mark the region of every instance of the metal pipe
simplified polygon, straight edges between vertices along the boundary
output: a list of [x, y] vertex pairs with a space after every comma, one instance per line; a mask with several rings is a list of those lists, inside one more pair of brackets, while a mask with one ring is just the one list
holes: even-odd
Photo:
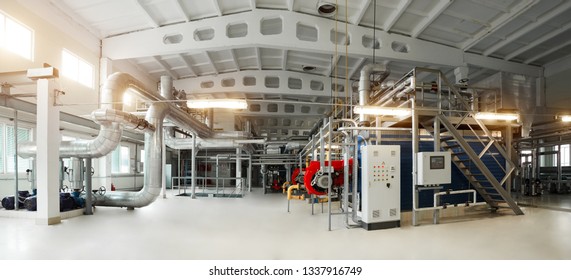
[[339, 131], [358, 131], [362, 130], [369, 131], [411, 131], [411, 128], [403, 128], [383, 127], [342, 127], [337, 129]]
[[93, 211], [92, 206], [93, 205], [92, 198], [93, 195], [92, 190], [92, 176], [91, 172], [92, 166], [92, 159], [88, 158], [83, 160], [85, 160], [85, 190], [86, 194], [85, 199], [85, 208], [84, 215], [93, 215]]
[[[377, 64], [368, 64], [363, 66], [360, 73], [360, 77], [358, 90], [359, 94], [359, 105], [363, 106], [368, 104], [369, 98], [371, 94], [370, 76], [372, 72], [382, 72], [381, 79], [381, 83], [389, 74], [389, 73], [385, 65]], [[367, 120], [365, 114], [361, 113], [359, 116], [359, 121], [363, 122]]]
[[236, 188], [239, 189], [243, 187], [242, 184], [242, 180], [239, 178], [242, 178], [242, 164], [240, 154], [241, 156], [242, 151], [240, 148], [236, 148]]
[[197, 173], [196, 162], [196, 155], [198, 152], [196, 148], [196, 134], [193, 134], [192, 139], [192, 146], [193, 146], [191, 158], [191, 169], [192, 167], [191, 174], [191, 198], [194, 199], [196, 198], [196, 184], [197, 176], [196, 171]]
[[434, 201], [433, 205], [434, 207], [438, 207], [437, 201], [437, 197], [444, 195], [455, 194], [468, 193], [472, 193], [473, 195], [473, 202], [471, 203], [477, 203], [476, 198], [476, 191], [473, 189], [469, 189], [471, 190], [461, 190], [451, 191], [435, 192], [433, 196], [434, 198], [433, 202]]
[[164, 103], [153, 103], [147, 112], [146, 120], [157, 128], [152, 132], [145, 132], [145, 149], [144, 184], [143, 189], [138, 192], [122, 192], [118, 191], [112, 192], [106, 192], [104, 196], [97, 198], [96, 205], [101, 206], [124, 207], [128, 207], [128, 209], [132, 209], [136, 207], [144, 207], [156, 200], [161, 190], [161, 184], [163, 173], [162, 163], [163, 143], [163, 121], [169, 110], [168, 104]]
[[[145, 121], [140, 119], [133, 115], [128, 113], [111, 109], [100, 109], [92, 112], [92, 119], [101, 125], [97, 138], [89, 140], [62, 141], [60, 144], [60, 157], [97, 158], [104, 156], [113, 151], [121, 141], [123, 127], [142, 129], [146, 132], [150, 132], [154, 130], [154, 126]], [[19, 154], [24, 158], [35, 156], [37, 147], [35, 142], [26, 142], [18, 145]]]
[[[14, 209], [17, 210], [19, 209], [19, 196], [18, 192], [19, 188], [19, 177], [18, 170], [19, 172], [18, 159], [18, 153], [17, 149], [15, 149], [14, 154], [14, 172], [15, 184]], [[14, 133], [14, 147], [18, 147], [18, 111], [14, 109], [14, 125], [13, 129]]]

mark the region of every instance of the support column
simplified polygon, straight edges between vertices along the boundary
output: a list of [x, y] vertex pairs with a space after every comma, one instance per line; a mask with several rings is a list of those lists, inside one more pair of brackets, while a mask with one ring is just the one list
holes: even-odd
[[[512, 160], [514, 160], [512, 150], [513, 149], [512, 145], [513, 133], [511, 125], [507, 124], [505, 131], [506, 134], [504, 138], [505, 142], [506, 152], [508, 160], [506, 162], [505, 167], [508, 171], [511, 167], [516, 168], [516, 171], [511, 173], [514, 174], [517, 172], [518, 167], [516, 166], [511, 166], [511, 164], [507, 162], [510, 161], [515, 162]], [[511, 175], [506, 181], [506, 191], [511, 194], [512, 185], [512, 181], [513, 175]]]
[[[58, 172], [59, 160], [60, 134], [59, 129], [59, 108], [54, 106], [56, 94], [54, 84], [44, 77], [37, 80], [37, 126], [36, 131], [37, 155], [36, 159], [37, 171], [38, 186], [36, 223], [40, 225], [49, 225], [61, 223], [59, 204], [59, 170]], [[30, 71], [28, 71], [28, 77], [30, 77]]]
[[[440, 122], [438, 118], [435, 118], [434, 121], [433, 125], [434, 131], [434, 151], [439, 153], [440, 149]], [[433, 223], [438, 225], [439, 221], [439, 217], [440, 213], [439, 209], [435, 209], [433, 213]], [[438, 189], [433, 190], [434, 194], [435, 194], [441, 190]], [[436, 201], [436, 205], [438, 205], [440, 201]], [[439, 199], [439, 196], [434, 199]]]
[[196, 155], [198, 151], [197, 152], [196, 139], [196, 134], [192, 134], [192, 142], [191, 169], [191, 198], [194, 199], [196, 198], [195, 192], [196, 190], [197, 171], [196, 164]]
[[92, 166], [92, 159], [90, 158], [86, 158], [85, 161], [85, 190], [86, 194], [85, 205], [85, 209], [84, 214], [87, 215], [93, 215], [92, 202], [92, 176], [91, 172]]
[[241, 157], [242, 149], [240, 148], [236, 148], [236, 187], [237, 189], [241, 189], [242, 187], [242, 161]]
[[417, 177], [417, 153], [419, 149], [419, 144], [418, 121], [418, 116], [415, 110], [415, 101], [413, 98], [412, 103], [412, 117], [411, 115], [412, 123], [412, 201], [412, 226], [418, 226], [417, 216], [418, 200]]

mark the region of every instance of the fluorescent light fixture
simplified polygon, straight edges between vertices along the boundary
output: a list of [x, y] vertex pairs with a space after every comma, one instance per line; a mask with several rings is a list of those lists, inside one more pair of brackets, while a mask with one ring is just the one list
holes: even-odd
[[402, 116], [408, 116], [411, 114], [411, 110], [407, 108], [386, 107], [370, 106], [355, 106], [354, 111], [355, 114], [375, 115], [379, 115]]
[[249, 106], [245, 100], [235, 99], [206, 99], [204, 100], [191, 100], [187, 101], [187, 107], [197, 109], [214, 108], [235, 109], [245, 109]]
[[563, 122], [571, 122], [571, 115], [563, 115], [559, 116], [559, 119]]
[[487, 120], [500, 120], [511, 121], [516, 120], [519, 118], [519, 114], [513, 113], [500, 113], [482, 112], [478, 112], [480, 113], [476, 113], [475, 117], [476, 119]]

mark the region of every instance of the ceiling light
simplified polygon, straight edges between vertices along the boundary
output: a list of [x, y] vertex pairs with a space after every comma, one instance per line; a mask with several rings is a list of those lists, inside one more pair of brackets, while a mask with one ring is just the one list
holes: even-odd
[[323, 16], [331, 16], [335, 14], [336, 10], [336, 5], [332, 3], [319, 1], [317, 4], [317, 9], [319, 14]]
[[476, 119], [487, 120], [500, 120], [511, 121], [516, 120], [519, 118], [519, 114], [513, 113], [498, 113], [482, 112], [478, 112], [480, 113], [476, 113], [475, 117]]
[[563, 122], [571, 122], [571, 115], [562, 115], [558, 116], [559, 119]]
[[407, 108], [386, 107], [370, 106], [355, 106], [354, 111], [355, 114], [375, 115], [379, 115], [402, 116], [408, 116], [411, 114], [411, 110]]
[[245, 100], [235, 99], [207, 99], [203, 100], [191, 100], [187, 101], [187, 107], [197, 109], [212, 108], [236, 109], [246, 109], [248, 105]]

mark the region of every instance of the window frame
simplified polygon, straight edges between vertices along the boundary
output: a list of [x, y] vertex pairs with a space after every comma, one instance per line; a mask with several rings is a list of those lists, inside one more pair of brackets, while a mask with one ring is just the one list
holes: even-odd
[[[93, 65], [83, 58], [75, 53], [63, 47], [61, 54], [61, 72], [63, 76], [79, 84], [94, 90], [95, 76], [95, 69]], [[84, 79], [88, 76], [81, 76], [82, 66], [87, 66], [90, 71], [89, 79], [89, 83]], [[68, 63], [65, 61], [69, 59]], [[74, 69], [73, 71], [70, 69]]]
[[[25, 24], [1, 10], [0, 11], [0, 49], [11, 53], [28, 60], [34, 61], [35, 47], [35, 31], [31, 28]], [[7, 44], [7, 42], [16, 42], [15, 38], [8, 38], [9, 33], [7, 32], [8, 24], [7, 25], [8, 19], [12, 23], [16, 25], [16, 27], [24, 29], [29, 32], [29, 41], [26, 45], [27, 54], [23, 54], [22, 52], [16, 51], [10, 48]], [[17, 49], [22, 49], [22, 46], [18, 46]], [[15, 33], [21, 33], [20, 31]]]

